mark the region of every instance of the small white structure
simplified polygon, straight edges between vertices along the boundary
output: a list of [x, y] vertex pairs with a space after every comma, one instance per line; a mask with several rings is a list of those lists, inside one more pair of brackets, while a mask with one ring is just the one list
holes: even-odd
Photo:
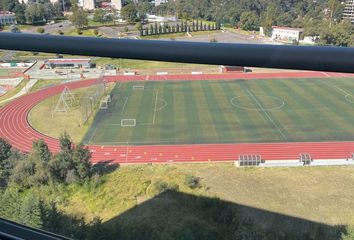
[[260, 37], [265, 37], [264, 28], [262, 27], [260, 27], [259, 33]]
[[81, 7], [86, 10], [94, 10], [95, 8], [95, 0], [78, 0], [78, 6]]
[[84, 68], [87, 69], [92, 67], [91, 59], [87, 58], [83, 59], [66, 59], [62, 58], [64, 59], [49, 59], [45, 61], [45, 68], [50, 69], [58, 68], [65, 69], [71, 69], [75, 68], [80, 69]]
[[115, 9], [120, 11], [122, 7], [122, 0], [111, 0], [111, 7]]
[[272, 29], [272, 37], [270, 37], [274, 40], [281, 40], [292, 41], [294, 40], [299, 41], [303, 32], [303, 29], [297, 28], [283, 27], [273, 26]]
[[146, 14], [148, 22], [158, 22], [162, 23], [167, 22], [173, 22], [177, 21], [177, 18], [174, 16], [170, 17], [166, 17], [154, 15]]
[[0, 25], [10, 25], [17, 24], [16, 17], [15, 19], [15, 14], [14, 14], [10, 12], [8, 12], [0, 11]]
[[304, 38], [304, 39], [299, 42], [301, 43], [310, 45], [314, 45], [319, 38], [319, 36], [307, 36], [305, 37]]
[[155, 6], [158, 6], [164, 3], [168, 2], [168, 0], [155, 0], [154, 2]]

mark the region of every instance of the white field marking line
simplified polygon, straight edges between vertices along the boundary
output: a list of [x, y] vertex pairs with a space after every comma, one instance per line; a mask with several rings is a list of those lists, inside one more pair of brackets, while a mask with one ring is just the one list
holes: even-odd
[[334, 86], [336, 89], [342, 92], [347, 95], [352, 96], [352, 94], [348, 93], [348, 92], [342, 89], [337, 86]]
[[160, 101], [164, 102], [164, 105], [157, 109], [156, 110], [157, 112], [160, 111], [166, 107], [167, 107], [167, 101], [161, 98], [159, 98], [159, 102]]
[[[165, 139], [167, 140], [151, 141], [148, 140], [144, 141], [131, 141], [127, 143], [132, 144], [164, 144], [173, 142], [173, 144], [183, 144], [187, 145], [194, 144], [187, 141], [190, 139]], [[220, 139], [213, 140], [209, 142], [204, 142], [200, 141], [195, 144], [207, 144], [226, 143], [231, 143], [242, 144], [246, 143], [253, 144], [264, 143], [262, 142], [256, 142], [259, 141], [270, 142], [266, 140], [268, 139], [262, 139], [258, 138], [260, 139], [255, 139], [251, 142], [246, 142], [248, 141], [242, 142], [238, 142], [233, 139], [222, 140]], [[102, 142], [98, 143], [101, 145], [120, 144], [124, 145], [128, 142], [120, 141], [113, 142], [115, 141], [112, 142]]]
[[266, 115], [268, 118], [273, 124], [277, 129], [282, 136], [285, 140], [287, 139], [283, 132], [281, 130], [278, 126], [269, 115], [267, 112], [255, 97], [247, 88], [246, 90], [248, 93], [253, 99]]
[[122, 115], [125, 109], [125, 107], [128, 101], [129, 97], [126, 97], [126, 98], [125, 102], [121, 111], [121, 113]]
[[88, 143], [91, 144], [91, 142], [96, 133], [96, 132], [98, 128], [99, 127], [96, 127], [92, 135], [91, 136], [91, 137]]
[[231, 98], [230, 101], [231, 105], [240, 109], [246, 110], [257, 111], [261, 111], [265, 110], [266, 111], [270, 111], [279, 110], [285, 106], [285, 101], [278, 97], [263, 95], [269, 97], [278, 101], [281, 102], [281, 105], [275, 107], [267, 108], [263, 108], [262, 110], [255, 108], [248, 107], [239, 105], [234, 103], [234, 100], [245, 96], [249, 96], [250, 95], [244, 95], [244, 96], [240, 96]]
[[121, 84], [121, 82], [117, 82], [116, 84], [120, 84], [117, 86], [119, 87], [115, 86], [118, 90], [120, 88]]
[[321, 73], [323, 74], [327, 77], [331, 77], [328, 73], [324, 72]]
[[345, 98], [346, 101], [350, 103], [354, 103], [354, 100], [353, 102], [350, 98], [349, 100], [349, 97], [353, 98], [353, 95], [342, 89], [337, 86], [334, 86], [335, 88], [345, 94], [344, 98]]
[[160, 91], [156, 90], [157, 91], [156, 96], [154, 110], [153, 120], [152, 125], [156, 124], [155, 123], [156, 115], [156, 111], [158, 96], [159, 92]]

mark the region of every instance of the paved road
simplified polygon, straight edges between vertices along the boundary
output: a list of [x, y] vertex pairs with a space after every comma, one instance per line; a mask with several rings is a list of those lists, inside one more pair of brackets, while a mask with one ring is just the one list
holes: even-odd
[[35, 85], [38, 80], [39, 79], [31, 79], [17, 94], [11, 97], [4, 100], [0, 101], [0, 104], [5, 103], [9, 101], [24, 95], [27, 94], [30, 89]]

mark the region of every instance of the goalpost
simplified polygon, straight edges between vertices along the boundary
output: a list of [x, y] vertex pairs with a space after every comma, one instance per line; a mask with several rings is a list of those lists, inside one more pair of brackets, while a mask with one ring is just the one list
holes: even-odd
[[136, 119], [121, 119], [121, 126], [124, 127], [135, 127], [136, 125]]
[[109, 105], [111, 101], [111, 95], [107, 95], [105, 96], [101, 99], [99, 108], [102, 109], [108, 109]]

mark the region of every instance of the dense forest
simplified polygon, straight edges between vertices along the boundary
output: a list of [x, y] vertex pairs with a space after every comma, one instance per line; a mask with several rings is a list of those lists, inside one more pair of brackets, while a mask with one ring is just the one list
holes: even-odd
[[311, 0], [231, 0], [179, 0], [172, 1], [154, 8], [152, 12], [162, 15], [176, 15], [181, 18], [190, 19], [201, 19], [215, 21], [226, 26], [239, 27], [244, 30], [258, 30], [261, 26], [265, 28], [266, 33], [269, 34], [273, 25], [304, 28], [306, 36], [319, 36], [318, 41], [318, 45], [354, 46], [353, 25], [348, 21], [342, 20], [342, 16], [344, 5], [338, 0], [319, 0], [315, 1]]
[[[179, 19], [191, 20], [214, 21], [217, 25], [221, 25], [232, 27], [238, 27], [244, 30], [251, 31], [258, 30], [260, 26], [265, 29], [265, 34], [270, 35], [272, 25], [304, 28], [304, 36], [311, 36], [317, 39], [317, 45], [354, 46], [354, 42], [353, 25], [347, 20], [342, 20], [342, 16], [344, 5], [340, 0], [233, 0], [178, 0], [169, 2], [155, 7], [146, 0], [142, 1], [125, 1], [125, 5], [121, 11], [121, 17], [130, 22], [137, 22], [144, 21], [147, 13], [152, 13], [160, 15], [176, 15]], [[62, 17], [61, 5], [57, 3], [53, 4], [46, 0], [42, 0], [37, 3], [23, 4], [18, 1], [8, 0], [0, 0], [0, 10], [11, 11], [15, 13], [18, 23], [37, 24]], [[69, 10], [75, 1], [66, 0], [66, 6]], [[84, 18], [88, 15], [81, 14]]]

